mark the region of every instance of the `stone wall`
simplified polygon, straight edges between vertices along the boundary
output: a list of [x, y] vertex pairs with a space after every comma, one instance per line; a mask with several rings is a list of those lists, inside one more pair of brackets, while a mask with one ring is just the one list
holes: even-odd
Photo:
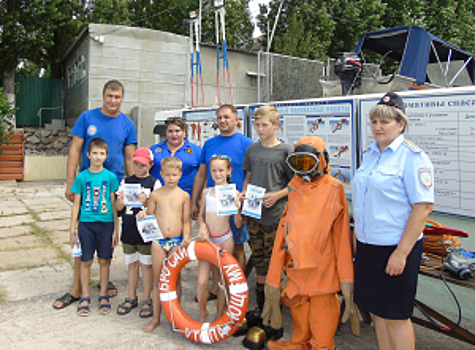
[[35, 128], [29, 127], [24, 129], [24, 133], [25, 155], [36, 155], [47, 156], [68, 155], [69, 149], [71, 143], [72, 137], [70, 133], [71, 128], [67, 127], [65, 130], [57, 131], [58, 130], [50, 131], [40, 128]]

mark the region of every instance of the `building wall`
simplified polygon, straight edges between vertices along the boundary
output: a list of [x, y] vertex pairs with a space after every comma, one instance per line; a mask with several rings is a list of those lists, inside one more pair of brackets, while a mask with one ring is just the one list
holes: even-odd
[[[89, 40], [85, 36], [81, 37], [73, 51], [68, 55], [64, 61], [65, 72], [63, 84], [63, 89], [64, 95], [63, 99], [64, 115], [67, 125], [72, 126], [79, 115], [85, 110], [89, 109], [88, 98], [88, 91], [89, 61]], [[75, 67], [81, 55], [85, 56], [85, 71], [82, 75], [78, 67]], [[76, 79], [72, 70], [76, 70], [77, 68], [78, 79]]]
[[[72, 126], [84, 110], [102, 107], [102, 87], [109, 79], [117, 79], [125, 85], [125, 91], [122, 112], [131, 117], [133, 108], [138, 107], [140, 119], [133, 118], [137, 125], [140, 144], [145, 145], [153, 139], [153, 119], [156, 112], [191, 107], [190, 66], [189, 37], [150, 29], [100, 24], [90, 24], [87, 30], [80, 36], [67, 55], [65, 61], [66, 77], [64, 85], [65, 90], [64, 101], [67, 125]], [[257, 87], [255, 79], [246, 73], [250, 71], [257, 72], [257, 54], [231, 50], [227, 50], [233, 89], [234, 104], [253, 103], [257, 101]], [[218, 102], [217, 91], [216, 45], [201, 45], [201, 59], [205, 93], [206, 107], [216, 106]], [[79, 64], [80, 76], [86, 75], [71, 87], [68, 83], [68, 67], [74, 66]], [[221, 103], [225, 103], [222, 61], [221, 63]], [[81, 61], [84, 54], [86, 58], [85, 64]], [[81, 63], [85, 68], [85, 72], [81, 71]], [[200, 107], [203, 100], [200, 95]], [[229, 94], [226, 102], [230, 103]]]

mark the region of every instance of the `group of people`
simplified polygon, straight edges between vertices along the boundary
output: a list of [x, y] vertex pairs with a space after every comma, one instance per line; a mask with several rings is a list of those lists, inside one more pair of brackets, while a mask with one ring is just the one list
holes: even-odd
[[[269, 349], [334, 349], [334, 336], [341, 315], [337, 294], [341, 290], [347, 305], [343, 320], [350, 318], [355, 329], [359, 327], [357, 310], [352, 300], [361, 308], [373, 314], [379, 349], [414, 349], [415, 343], [411, 320], [422, 248], [422, 231], [434, 202], [433, 167], [426, 154], [403, 137], [409, 123], [402, 99], [394, 93], [387, 93], [370, 112], [371, 128], [375, 141], [365, 152], [362, 163], [352, 181], [353, 216], [355, 221], [354, 235], [350, 232], [348, 204], [342, 183], [331, 176], [328, 152], [322, 139], [315, 136], [304, 137], [293, 147], [281, 142], [275, 135], [281, 124], [277, 108], [263, 105], [254, 112], [254, 126], [260, 140], [255, 143], [237, 131], [237, 111], [233, 105], [221, 105], [216, 112], [220, 135], [206, 141], [202, 149], [186, 140], [186, 121], [177, 117], [166, 119], [166, 140], [149, 148], [134, 149], [137, 142], [134, 124], [120, 110], [125, 88], [116, 80], [106, 83], [103, 92], [103, 107], [82, 113], [72, 130], [73, 138], [68, 160], [66, 197], [73, 202], [70, 234], [72, 247], [79, 243], [83, 254], [75, 259], [73, 285], [70, 291], [54, 302], [53, 307], [59, 310], [79, 300], [77, 312], [80, 316], [89, 316], [91, 303], [89, 291], [90, 267], [96, 250], [100, 269], [99, 313], [106, 314], [111, 310], [110, 299], [118, 293], [109, 278], [109, 268], [114, 247], [119, 243], [117, 212], [123, 217], [121, 239], [128, 272], [128, 296], [116, 311], [120, 315], [125, 315], [138, 306], [137, 287], [141, 269], [144, 295], [141, 304], [140, 317], [152, 319], [142, 330], [150, 332], [161, 323], [158, 281], [163, 260], [179, 246], [185, 247], [190, 243], [191, 219], [199, 221], [199, 239], [208, 240], [231, 253], [243, 269], [245, 265], [244, 243], [249, 242], [252, 252], [252, 263], [256, 269], [256, 308], [246, 313], [246, 322], [237, 333], [248, 334], [242, 344], [250, 349], [263, 348], [266, 342]], [[199, 261], [197, 296], [200, 323], [207, 320], [207, 300], [217, 299], [217, 319], [225, 312], [224, 293], [218, 282], [220, 272], [207, 261]], [[239, 213], [228, 216], [217, 215], [218, 200], [216, 187], [230, 183], [236, 184], [237, 192], [235, 203]], [[264, 188], [261, 217], [257, 218], [242, 216], [240, 211], [249, 184]], [[137, 230], [136, 219], [155, 214], [164, 238], [145, 244]], [[130, 207], [123, 202], [125, 184], [140, 184], [139, 198], [144, 207]], [[289, 307], [294, 327], [289, 341], [276, 341], [283, 335], [281, 303]], [[81, 173], [75, 174], [82, 152]], [[283, 288], [282, 283], [283, 272], [289, 277]], [[181, 298], [179, 278], [176, 293]], [[212, 288], [208, 285], [211, 272], [213, 276]], [[253, 339], [252, 332], [264, 335]], [[128, 176], [124, 178], [124, 166]]]

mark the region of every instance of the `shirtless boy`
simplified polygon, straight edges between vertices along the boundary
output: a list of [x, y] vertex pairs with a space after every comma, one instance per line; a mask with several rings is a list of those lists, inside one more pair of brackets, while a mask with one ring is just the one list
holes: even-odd
[[[162, 264], [165, 258], [171, 254], [179, 246], [187, 247], [189, 243], [191, 229], [190, 220], [190, 198], [188, 194], [177, 186], [182, 174], [182, 161], [175, 157], [167, 157], [161, 161], [161, 173], [164, 183], [162, 187], [152, 192], [148, 202], [147, 215], [155, 215], [164, 238], [153, 242], [152, 247], [153, 287], [153, 318], [143, 329], [144, 332], [152, 332], [160, 323], [160, 313], [161, 309], [158, 285]], [[181, 298], [181, 281], [178, 277], [177, 286], [177, 293], [179, 301]], [[136, 216], [140, 218], [145, 218], [145, 212], [143, 211]]]

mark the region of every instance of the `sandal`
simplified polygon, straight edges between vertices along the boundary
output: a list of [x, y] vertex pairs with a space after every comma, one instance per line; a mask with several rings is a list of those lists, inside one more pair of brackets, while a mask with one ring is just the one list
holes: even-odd
[[[214, 292], [209, 291], [209, 293], [207, 301], [216, 300], [217, 298], [217, 294], [212, 293]], [[196, 295], [194, 299], [196, 303], [197, 301], [198, 303], [198, 299]]]
[[[89, 316], [90, 312], [90, 297], [85, 297], [87, 298], [80, 298], [79, 301], [79, 305], [77, 309], [77, 314], [80, 316], [84, 317]], [[80, 304], [84, 302], [88, 302], [88, 305], [82, 305]], [[88, 312], [81, 312], [82, 310], [86, 310]]]
[[[135, 299], [125, 298], [125, 301], [118, 306], [117, 310], [117, 314], [120, 315], [125, 315], [129, 313], [130, 311], [138, 306], [138, 298], [136, 297]], [[130, 304], [130, 306], [126, 305], [129, 304]], [[121, 308], [122, 310], [122, 311], [120, 310]]]
[[[107, 291], [108, 293], [111, 298], [115, 297], [118, 293], [118, 291], [115, 285], [110, 281], [108, 282]], [[97, 287], [100, 291], [101, 288], [100, 283], [98, 283], [97, 286]], [[115, 291], [115, 294], [111, 295], [110, 292], [111, 291]]]
[[[110, 312], [111, 308], [111, 304], [109, 303], [110, 297], [108, 296], [99, 296], [98, 300], [100, 303], [99, 310], [99, 314], [102, 315], [106, 315]], [[106, 300], [108, 302], [106, 303], [101, 303], [102, 300]], [[102, 309], [106, 309], [107, 310], [102, 310]]]
[[[75, 297], [69, 293], [65, 293], [64, 295], [57, 299], [55, 301], [52, 306], [54, 309], [59, 310], [64, 308], [70, 305], [74, 302], [78, 301], [81, 299]], [[56, 302], [60, 301], [62, 304], [60, 307], [56, 306], [55, 305]]]
[[141, 302], [142, 308], [139, 314], [140, 319], [141, 318], [145, 318], [152, 317], [153, 315], [153, 310], [152, 301], [143, 301]]

